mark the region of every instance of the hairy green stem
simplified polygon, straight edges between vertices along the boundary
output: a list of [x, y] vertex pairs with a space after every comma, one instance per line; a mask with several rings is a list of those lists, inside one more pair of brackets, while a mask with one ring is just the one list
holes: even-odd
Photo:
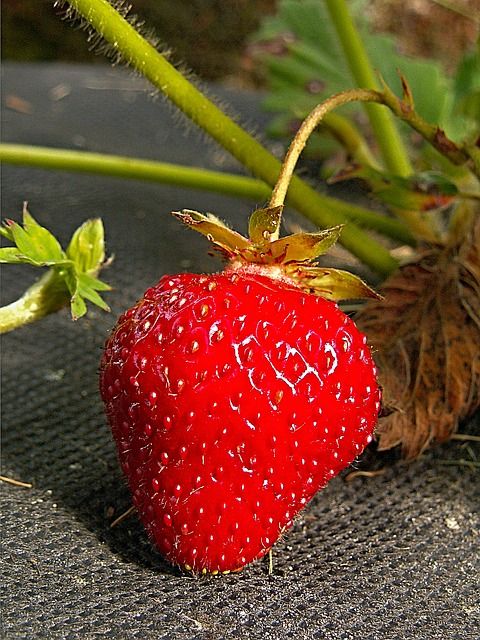
[[[136, 179], [182, 186], [195, 189], [208, 190], [229, 195], [251, 199], [258, 202], [267, 200], [271, 192], [270, 187], [261, 180], [219, 172], [135, 158], [80, 151], [11, 144], [0, 144], [0, 161], [21, 166], [25, 165], [41, 168], [91, 173], [123, 178]], [[337, 211], [346, 220], [352, 220], [361, 226], [375, 230], [384, 235], [400, 242], [413, 245], [415, 241], [403, 224], [397, 220], [356, 205], [350, 205], [328, 196], [321, 196], [324, 200], [325, 206]]]
[[[325, 0], [331, 19], [341, 43], [344, 54], [354, 79], [360, 88], [369, 89], [379, 89], [375, 74], [362, 41], [349, 12], [346, 0]], [[393, 173], [406, 177], [413, 172], [406, 149], [390, 114], [374, 105], [367, 104], [365, 106], [369, 119], [387, 168]]]
[[[130, 64], [149, 80], [193, 121], [217, 141], [257, 177], [274, 187], [281, 168], [280, 162], [257, 141], [227, 116], [195, 87], [178, 71], [151, 45], [105, 0], [68, 0], [69, 4], [94, 27], [97, 32]], [[344, 230], [341, 240], [342, 244], [362, 261], [385, 276], [397, 267], [397, 262], [384, 247], [353, 224], [349, 224]], [[294, 178], [291, 184], [289, 202], [301, 213], [324, 228], [344, 222], [344, 218], [339, 212], [325, 206], [325, 199], [298, 178]]]
[[57, 311], [61, 308], [68, 305], [70, 301], [70, 297], [63, 282], [58, 277], [54, 269], [50, 269], [30, 287], [25, 292], [19, 299], [7, 305], [0, 308], [0, 334], [3, 334], [40, 319], [49, 314]]

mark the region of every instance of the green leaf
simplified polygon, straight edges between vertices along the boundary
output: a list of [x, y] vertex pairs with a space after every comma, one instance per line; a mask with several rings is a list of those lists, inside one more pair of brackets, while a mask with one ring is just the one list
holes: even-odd
[[[17, 258], [14, 262], [21, 262], [37, 266], [50, 266], [55, 264], [64, 262], [66, 257], [62, 250], [60, 245], [53, 235], [46, 229], [38, 224], [28, 212], [25, 207], [23, 217], [23, 227], [15, 221], [8, 221], [7, 226], [3, 227], [2, 234], [16, 245], [16, 252]], [[9, 252], [10, 259], [12, 259], [13, 252]]]
[[449, 125], [446, 127], [452, 138], [459, 137], [465, 139], [467, 136], [472, 137], [479, 134], [480, 130], [480, 37], [474, 51], [467, 52], [462, 60], [461, 60], [454, 76], [454, 94], [452, 102]]
[[59, 275], [64, 281], [70, 294], [70, 302], [71, 316], [74, 321], [86, 313], [86, 305], [78, 290], [79, 283], [74, 263], [72, 261], [70, 268], [63, 269]]
[[[264, 105], [268, 110], [288, 115], [290, 119], [304, 118], [313, 107], [333, 94], [353, 87], [354, 83], [333, 29], [325, 4], [316, 0], [282, 0], [278, 7], [278, 13], [274, 18], [266, 20], [262, 28], [254, 38], [259, 52], [256, 58], [266, 69], [269, 92]], [[372, 33], [365, 15], [365, 2], [352, 0], [349, 5], [373, 65], [400, 96], [402, 92], [398, 71], [406, 78], [413, 94], [417, 112], [428, 121], [436, 121], [448, 134], [466, 132], [467, 115], [453, 108], [452, 96], [453, 80], [447, 76], [438, 61], [409, 57], [398, 53], [394, 36]], [[467, 61], [463, 70], [462, 85], [467, 93], [465, 110], [475, 109], [475, 95], [468, 87], [472, 84], [473, 62]], [[342, 108], [344, 113], [357, 114], [361, 108], [357, 103]], [[280, 47], [268, 47], [269, 42], [280, 43]], [[292, 136], [287, 128], [285, 135]]]
[[31, 254], [35, 254], [35, 248], [33, 243], [29, 235], [17, 222], [11, 221], [9, 225], [9, 229], [11, 233], [12, 239], [21, 254], [29, 258], [31, 257]]
[[10, 220], [5, 220], [0, 227], [0, 235], [1, 235], [6, 238], [12, 242], [13, 242], [13, 236], [10, 226], [11, 228], [12, 221]]
[[70, 306], [72, 319], [76, 320], [85, 315], [87, 311], [87, 307], [85, 301], [78, 291], [74, 293], [71, 299]]
[[74, 233], [67, 249], [67, 254], [74, 264], [74, 273], [68, 275], [68, 286], [72, 295], [71, 304], [71, 312], [74, 319], [78, 318], [86, 313], [86, 299], [106, 311], [110, 311], [109, 306], [96, 291], [110, 291], [111, 287], [93, 276], [100, 270], [105, 258], [104, 239], [104, 228], [101, 219], [91, 219], [82, 224]]
[[4, 247], [0, 249], [0, 263], [11, 264], [28, 264], [32, 266], [41, 267], [61, 266], [70, 264], [70, 261], [66, 260], [58, 261], [39, 261], [24, 255], [15, 247]]
[[460, 99], [468, 96], [473, 93], [478, 93], [480, 90], [480, 38], [479, 38], [476, 49], [472, 51], [467, 52], [459, 64], [455, 76], [455, 92], [457, 99]]
[[112, 287], [106, 283], [94, 277], [84, 273], [79, 275], [81, 278], [83, 283], [87, 286], [95, 290], [100, 291], [108, 291], [112, 290]]
[[85, 299], [91, 302], [106, 311], [110, 311], [110, 308], [96, 291], [105, 291], [110, 289], [109, 285], [85, 273], [80, 273], [72, 261], [70, 268], [63, 269], [61, 276], [64, 280], [71, 296], [70, 306], [72, 318], [75, 320], [84, 315], [87, 310]]
[[62, 271], [62, 277], [66, 284], [70, 294], [70, 304], [71, 316], [74, 321], [85, 315], [87, 311], [87, 307], [83, 296], [82, 296], [80, 280], [75, 268], [73, 262], [71, 268]]
[[104, 237], [104, 227], [100, 218], [87, 220], [74, 232], [66, 252], [68, 257], [74, 262], [79, 272], [84, 273], [90, 273], [94, 274], [98, 272], [105, 258]]
[[262, 246], [270, 242], [272, 235], [277, 234], [280, 226], [283, 208], [283, 206], [277, 206], [275, 207], [269, 207], [255, 210], [251, 215], [249, 219], [249, 235], [250, 239], [254, 245]]
[[[99, 307], [106, 311], [110, 311], [110, 307], [106, 303], [92, 286], [89, 277], [84, 274], [80, 274], [78, 278], [77, 296], [78, 295], [88, 300]], [[104, 283], [99, 283], [102, 285]]]

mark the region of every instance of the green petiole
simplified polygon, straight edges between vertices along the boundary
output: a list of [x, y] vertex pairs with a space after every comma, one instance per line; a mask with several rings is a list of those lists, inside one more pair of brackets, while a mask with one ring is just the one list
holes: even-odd
[[[142, 180], [176, 185], [196, 189], [207, 190], [250, 199], [260, 202], [266, 201], [270, 196], [271, 188], [261, 180], [193, 167], [187, 167], [136, 158], [80, 151], [11, 144], [0, 144], [0, 161], [11, 164], [50, 169], [92, 173], [122, 178]], [[329, 196], [319, 195], [324, 201], [326, 207], [338, 211], [345, 221], [352, 220], [362, 227], [373, 229], [386, 236], [403, 243], [414, 244], [414, 240], [401, 222], [392, 218], [353, 204], [347, 204]]]

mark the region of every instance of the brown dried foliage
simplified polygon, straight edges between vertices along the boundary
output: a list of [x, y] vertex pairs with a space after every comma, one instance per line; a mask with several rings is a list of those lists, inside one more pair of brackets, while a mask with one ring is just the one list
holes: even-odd
[[367, 7], [374, 29], [383, 32], [387, 31], [395, 34], [401, 51], [411, 56], [424, 56], [437, 59], [450, 71], [455, 68], [465, 51], [473, 48], [478, 37], [478, 18], [480, 7], [480, 0], [446, 0], [442, 1], [422, 0], [370, 0]]
[[382, 289], [384, 300], [368, 302], [357, 318], [357, 323], [368, 336], [377, 362], [387, 415], [380, 419], [377, 434], [380, 450], [386, 450], [401, 444], [404, 458], [414, 458], [434, 441], [441, 442], [448, 440], [456, 430], [460, 421], [473, 413], [480, 405], [480, 215], [470, 221], [461, 242], [447, 247], [429, 248], [420, 253], [416, 261], [402, 267], [388, 279]]

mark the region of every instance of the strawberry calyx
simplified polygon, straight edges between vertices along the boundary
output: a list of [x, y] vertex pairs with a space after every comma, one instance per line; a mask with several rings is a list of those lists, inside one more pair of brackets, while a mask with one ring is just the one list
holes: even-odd
[[280, 279], [309, 293], [336, 301], [349, 299], [372, 298], [382, 298], [373, 289], [357, 276], [347, 271], [318, 265], [317, 259], [328, 251], [336, 242], [340, 236], [343, 225], [315, 232], [300, 232], [279, 238], [278, 233], [283, 209], [283, 205], [259, 209], [253, 212], [249, 221], [249, 238], [228, 227], [225, 223], [212, 214], [204, 214], [188, 209], [171, 213], [188, 227], [206, 236], [221, 253], [228, 263], [228, 269], [252, 270], [275, 279]]

